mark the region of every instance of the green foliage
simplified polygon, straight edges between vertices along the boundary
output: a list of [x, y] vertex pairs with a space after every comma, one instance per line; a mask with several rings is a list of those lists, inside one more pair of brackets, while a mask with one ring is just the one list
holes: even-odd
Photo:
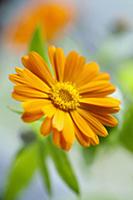
[[126, 111], [124, 117], [123, 126], [122, 128], [119, 136], [120, 142], [126, 149], [133, 153], [133, 107], [131, 104], [128, 109]]
[[67, 155], [65, 152], [59, 149], [52, 144], [50, 140], [49, 141], [48, 146], [49, 144], [50, 155], [52, 159], [53, 160], [58, 173], [60, 176], [64, 181], [72, 190], [78, 194], [80, 193], [77, 179], [71, 165]]
[[40, 26], [38, 26], [35, 31], [32, 37], [32, 39], [29, 46], [29, 51], [35, 51], [39, 53], [44, 59], [47, 63], [49, 63], [48, 59], [47, 50], [46, 41], [45, 44], [43, 39], [42, 32], [42, 31]]
[[4, 199], [7, 200], [12, 200], [17, 199], [17, 197], [22, 190], [29, 184], [34, 173], [37, 168], [37, 146], [34, 142], [32, 145], [27, 146], [20, 151], [19, 152], [16, 157], [12, 165], [12, 166], [8, 180], [8, 183], [6, 187], [5, 186], [6, 190], [4, 195]]
[[44, 186], [46, 187], [49, 194], [51, 194], [51, 184], [50, 179], [49, 172], [47, 164], [47, 159], [46, 161], [47, 157], [47, 147], [46, 143], [44, 143], [40, 140], [38, 144], [38, 164], [42, 179], [43, 179]]
[[20, 115], [20, 114], [24, 113], [23, 112], [14, 108], [10, 106], [8, 106], [8, 109], [13, 112]]
[[97, 155], [97, 152], [98, 146], [96, 147], [97, 146], [93, 146], [86, 148], [82, 148], [83, 157], [85, 162], [87, 165], [87, 166], [92, 164], [94, 161]]
[[127, 60], [120, 65], [121, 69], [122, 70], [119, 70], [118, 74], [118, 78], [121, 84], [121, 87], [127, 92], [131, 93], [132, 96], [133, 92], [133, 77], [132, 79], [133, 75], [133, 60], [131, 59], [132, 60]]

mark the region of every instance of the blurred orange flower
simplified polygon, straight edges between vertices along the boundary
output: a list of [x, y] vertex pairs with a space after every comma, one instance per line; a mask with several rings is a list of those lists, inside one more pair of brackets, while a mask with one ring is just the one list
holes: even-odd
[[44, 116], [46, 117], [43, 122], [41, 128], [41, 132], [44, 136], [49, 135], [52, 130], [53, 134], [53, 142], [59, 147], [65, 150], [69, 150], [74, 142], [76, 137], [80, 144], [86, 147], [99, 144], [99, 136], [105, 137], [109, 134], [104, 126], [110, 126], [112, 127], [117, 125], [117, 120], [111, 115], [119, 110], [120, 101], [108, 95], [112, 94], [115, 90], [115, 86], [110, 83], [110, 76], [106, 73], [102, 73], [99, 71], [99, 67], [96, 62], [86, 63], [85, 58], [74, 51], [71, 52], [65, 57], [63, 49], [52, 46], [49, 49], [49, 57], [54, 73], [54, 77], [51, 73], [47, 65], [41, 56], [37, 52], [32, 52], [22, 58], [22, 62], [25, 67], [24, 69], [16, 68], [16, 74], [10, 75], [10, 79], [16, 86], [14, 87], [13, 96], [16, 100], [23, 102], [24, 113], [21, 118], [26, 122], [32, 122], [37, 120]]
[[42, 4], [33, 8], [29, 8], [28, 10], [23, 12], [18, 18], [17, 22], [15, 23], [13, 22], [6, 32], [8, 33], [6, 34], [9, 39], [16, 44], [23, 45], [27, 45], [27, 44], [30, 40], [35, 29], [38, 24], [42, 26], [43, 34], [46, 40], [48, 40], [48, 41], [54, 38], [68, 22], [72, 19], [73, 13], [71, 9], [66, 6], [65, 6], [58, 4], [54, 4], [50, 3], [52, 4]]

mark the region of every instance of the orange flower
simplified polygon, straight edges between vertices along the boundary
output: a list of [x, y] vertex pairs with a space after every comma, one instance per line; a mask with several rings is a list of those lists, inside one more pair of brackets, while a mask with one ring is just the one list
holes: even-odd
[[39, 6], [28, 10], [23, 12], [20, 16], [16, 23], [13, 22], [7, 31], [7, 35], [15, 44], [26, 45], [31, 39], [33, 33], [37, 25], [39, 24], [42, 26], [44, 38], [46, 38], [48, 41], [54, 38], [58, 32], [60, 32], [63, 27], [69, 22], [72, 17], [72, 13], [70, 8], [69, 11], [67, 7], [56, 4], [45, 4], [43, 5], [39, 5]]
[[115, 87], [110, 82], [110, 76], [106, 73], [102, 73], [99, 71], [99, 67], [96, 62], [85, 63], [85, 58], [79, 55], [77, 52], [73, 51], [66, 56], [61, 48], [56, 48], [52, 45], [49, 49], [49, 59], [54, 71], [54, 75], [52, 75], [47, 65], [43, 59], [37, 52], [31, 52], [22, 58], [22, 62], [25, 68], [24, 69], [16, 68], [16, 74], [10, 75], [10, 79], [15, 85], [12, 96], [17, 100], [23, 102], [24, 114], [23, 112], [22, 119], [26, 122], [32, 122], [38, 120], [45, 115], [45, 118], [41, 127], [41, 132], [43, 136], [49, 135], [52, 130], [53, 140], [55, 144], [65, 150], [69, 150], [74, 142], [76, 137], [80, 144], [86, 147], [99, 144], [99, 136], [104, 137], [109, 134], [104, 126], [109, 126], [113, 127], [117, 125], [117, 120], [111, 114], [118, 112], [120, 108], [119, 107], [120, 101], [109, 96], [109, 95], [115, 91]]

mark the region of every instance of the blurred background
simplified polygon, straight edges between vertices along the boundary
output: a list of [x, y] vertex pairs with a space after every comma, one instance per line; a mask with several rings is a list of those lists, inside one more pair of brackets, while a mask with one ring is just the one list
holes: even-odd
[[[132, 122], [133, 116], [133, 26], [133, 1], [129, 0], [75, 0], [60, 0], [55, 1], [37, 0], [0, 0], [0, 137], [0, 200], [5, 200], [3, 196], [7, 186], [10, 170], [16, 154], [24, 144], [34, 139], [29, 126], [23, 123], [18, 115], [12, 112], [8, 107], [16, 107], [20, 106], [11, 97], [12, 85], [8, 79], [8, 74], [14, 73], [14, 66], [22, 66], [20, 57], [27, 52], [29, 42], [37, 25], [41, 23], [44, 39], [47, 44], [52, 44], [63, 47], [66, 53], [70, 50], [75, 49], [90, 60], [96, 60], [100, 65], [102, 70], [111, 73], [112, 81], [118, 88], [115, 94], [122, 102], [122, 107], [121, 111], [118, 115], [119, 121], [119, 126], [110, 131], [110, 136], [104, 139], [98, 147], [83, 149], [76, 144], [68, 154], [70, 161], [79, 183], [81, 195], [77, 196], [62, 180], [55, 169], [54, 164], [50, 159], [47, 160], [50, 172], [52, 188], [52, 194], [49, 198], [49, 196], [38, 171], [35, 172], [30, 182], [26, 185], [18, 196], [13, 199], [22, 200], [50, 200], [58, 200], [67, 199], [74, 200], [78, 199], [85, 200], [129, 200], [133, 199], [133, 126]], [[8, 200], [12, 200], [13, 198], [8, 197]], [[24, 168], [26, 174], [27, 168]], [[13, 183], [17, 185], [19, 182]], [[29, 171], [31, 166], [29, 165]]]

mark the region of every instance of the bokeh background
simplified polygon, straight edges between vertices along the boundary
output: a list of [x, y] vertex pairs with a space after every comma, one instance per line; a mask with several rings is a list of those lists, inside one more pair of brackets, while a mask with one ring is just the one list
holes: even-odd
[[[27, 38], [27, 31], [31, 31], [29, 24], [25, 25], [29, 18], [25, 18], [26, 16], [31, 17], [30, 25], [32, 24], [32, 17], [31, 10], [48, 3], [63, 6], [66, 10], [66, 14], [62, 16], [63, 21], [59, 24], [60, 29], [52, 32], [52, 37], [44, 37], [48, 44], [53, 44], [64, 48], [67, 53], [70, 49], [75, 49], [88, 58], [88, 60], [96, 60], [100, 65], [102, 70], [110, 73], [112, 77], [112, 81], [117, 85], [117, 91], [115, 95], [122, 101], [122, 109], [118, 116], [119, 120], [119, 126], [109, 133], [111, 136], [98, 147], [84, 150], [76, 144], [68, 154], [72, 165], [78, 180], [81, 192], [79, 197], [69, 189], [60, 178], [51, 160], [48, 160], [50, 171], [53, 195], [49, 197], [38, 172], [35, 173], [30, 183], [26, 186], [17, 199], [18, 200], [50, 200], [48, 199], [57, 200], [67, 199], [74, 200], [78, 199], [85, 200], [133, 200], [133, 126], [132, 122], [133, 116], [133, 60], [133, 1], [129, 0], [76, 0], [56, 1], [34, 0], [1, 0], [0, 3], [0, 199], [3, 200], [3, 194], [7, 185], [10, 168], [16, 153], [25, 141], [24, 134], [30, 131], [29, 127], [23, 123], [18, 115], [12, 112], [8, 107], [18, 107], [18, 104], [11, 99], [12, 84], [8, 81], [8, 74], [14, 72], [14, 66], [21, 66], [20, 56], [27, 52], [29, 39], [25, 44], [22, 38]], [[17, 36], [13, 36], [16, 30], [20, 30]], [[54, 14], [49, 10], [47, 16]], [[37, 19], [34, 15], [33, 21]], [[53, 26], [53, 24], [48, 23], [49, 26]], [[52, 19], [48, 18], [48, 21], [56, 18]]]

